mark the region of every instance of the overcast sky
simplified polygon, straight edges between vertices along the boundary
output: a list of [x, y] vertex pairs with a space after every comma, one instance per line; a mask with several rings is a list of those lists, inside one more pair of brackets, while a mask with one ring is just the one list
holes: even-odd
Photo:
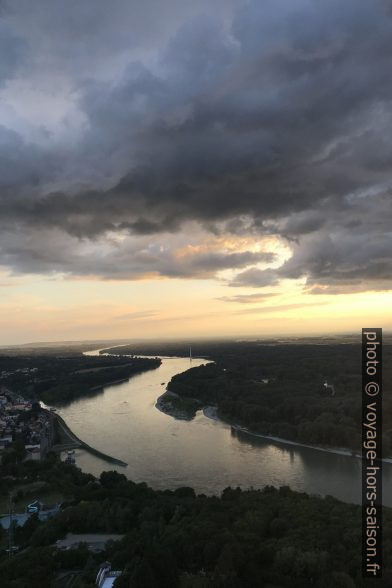
[[[369, 312], [378, 292], [386, 313], [392, 284], [391, 173], [392, 143], [392, 2], [385, 0], [252, 0], [147, 0], [138, 3], [131, 0], [0, 0], [0, 324], [11, 337], [10, 309], [47, 313], [49, 308], [65, 309], [64, 289], [73, 288], [71, 297], [83, 299], [77, 288], [93, 282], [98, 292], [104, 281], [111, 286], [99, 295], [101, 300], [115, 299], [123, 285], [120, 317], [128, 316], [126, 329], [112, 334], [138, 334], [144, 329], [162, 332], [182, 315], [162, 317], [162, 304], [157, 295], [157, 284], [171, 296], [178, 292], [210, 316], [243, 316], [244, 303], [261, 319], [271, 305], [295, 321], [299, 307], [309, 306], [311, 330], [325, 329], [325, 305], [346, 303], [335, 312], [334, 329], [358, 328], [362, 308], [348, 324], [346, 318], [352, 300], [362, 300]], [[114, 307], [107, 314], [107, 324], [104, 328], [92, 319], [85, 333], [109, 336]], [[19, 329], [15, 340], [41, 338], [39, 325]], [[79, 336], [84, 326], [66, 333], [55, 323], [47, 337]], [[249, 331], [250, 323], [233, 321], [230, 332]]]

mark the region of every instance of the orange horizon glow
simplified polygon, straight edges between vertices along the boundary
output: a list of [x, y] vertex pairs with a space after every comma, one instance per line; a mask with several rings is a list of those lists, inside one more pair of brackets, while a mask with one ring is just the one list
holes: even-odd
[[[169, 338], [263, 336], [293, 336], [356, 332], [368, 324], [376, 324], [387, 330], [392, 328], [390, 308], [392, 299], [391, 292], [362, 292], [342, 294], [312, 294], [305, 292], [303, 280], [285, 281], [278, 286], [261, 288], [238, 287], [234, 288], [217, 279], [171, 279], [124, 281], [106, 281], [89, 278], [33, 276], [16, 277], [4, 274], [0, 284], [0, 345], [21, 344], [36, 341], [57, 341], [99, 339]], [[244, 303], [242, 297], [260, 294], [260, 300]]]

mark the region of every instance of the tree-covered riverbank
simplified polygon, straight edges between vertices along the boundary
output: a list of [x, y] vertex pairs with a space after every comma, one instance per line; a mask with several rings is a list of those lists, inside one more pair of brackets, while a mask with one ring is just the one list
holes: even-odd
[[[3, 495], [16, 489], [21, 481], [42, 481], [46, 491], [61, 491], [66, 498], [60, 514], [44, 523], [32, 516], [25, 525], [15, 530], [14, 539], [22, 552], [8, 559], [4, 551], [0, 557], [0, 575], [7, 588], [60, 587], [59, 578], [68, 571], [81, 571], [74, 585], [82, 588], [93, 587], [96, 572], [100, 563], [108, 559], [114, 568], [123, 572], [115, 588], [243, 588], [291, 587], [298, 588], [346, 588], [374, 586], [374, 582], [367, 583], [361, 579], [361, 507], [343, 503], [331, 497], [319, 498], [292, 491], [286, 487], [279, 489], [267, 487], [260, 491], [228, 488], [218, 497], [196, 496], [192, 488], [182, 488], [172, 491], [154, 491], [143, 483], [137, 485], [116, 472], [105, 472], [97, 479], [50, 456], [46, 462], [14, 464], [3, 467], [0, 488]], [[105, 551], [94, 555], [84, 547], [64, 552], [53, 547], [55, 541], [69, 533], [116, 533], [125, 535], [121, 541], [110, 544]], [[392, 582], [392, 510], [385, 508], [384, 513], [384, 582]], [[3, 546], [7, 538], [3, 530]]]
[[[257, 434], [284, 439], [303, 444], [337, 449], [346, 448], [356, 453], [361, 451], [361, 346], [351, 344], [327, 345], [307, 345], [293, 344], [262, 345], [248, 342], [240, 343], [200, 344], [197, 350], [215, 362], [193, 368], [174, 376], [168, 385], [168, 389], [177, 395], [177, 409], [181, 410], [181, 398], [187, 403], [191, 399], [198, 401], [200, 406], [213, 405], [217, 407], [217, 414], [223, 421], [244, 427]], [[389, 457], [392, 453], [392, 397], [389, 393], [392, 380], [392, 347], [384, 344], [384, 391], [383, 434], [384, 456]]]
[[44, 355], [10, 357], [0, 355], [0, 372], [2, 373], [1, 384], [14, 392], [19, 393], [24, 397], [39, 399], [50, 405], [63, 405], [83, 396], [93, 395], [101, 391], [104, 386], [128, 380], [130, 377], [160, 366], [161, 362], [160, 358], [121, 357], [71, 355], [66, 354], [55, 357]]

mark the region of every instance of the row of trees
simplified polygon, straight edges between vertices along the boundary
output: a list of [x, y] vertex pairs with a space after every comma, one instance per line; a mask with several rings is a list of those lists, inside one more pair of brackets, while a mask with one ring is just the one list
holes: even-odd
[[[168, 388], [183, 398], [196, 398], [204, 404], [216, 404], [220, 417], [230, 422], [241, 424], [256, 432], [305, 443], [334, 447], [347, 447], [357, 451], [361, 448], [361, 346], [351, 344], [329, 345], [273, 345], [239, 344], [237, 350], [234, 344], [216, 348], [213, 358], [216, 362], [191, 369], [173, 377]], [[384, 410], [383, 415], [384, 437], [384, 454], [390, 456], [392, 445], [392, 397], [390, 393], [392, 377], [392, 346], [384, 344]], [[335, 394], [324, 386], [325, 380], [334, 386]]]
[[[361, 577], [361, 510], [359, 506], [345, 504], [331, 497], [321, 498], [295, 492], [286, 487], [278, 489], [267, 487], [260, 491], [227, 488], [220, 497], [196, 496], [192, 488], [181, 488], [174, 491], [154, 491], [145, 484], [135, 484], [116, 472], [104, 472], [99, 479], [81, 473], [77, 468], [52, 459], [42, 464], [17, 466], [16, 478], [36, 475], [54, 487], [66, 488], [69, 498], [60, 514], [44, 523], [33, 517], [14, 533], [23, 552], [9, 560], [4, 553], [0, 558], [0, 576], [7, 588], [28, 588], [56, 586], [56, 579], [68, 571], [78, 571], [79, 586], [92, 586], [99, 563], [109, 559], [113, 568], [124, 572], [116, 582], [116, 588], [181, 588], [185, 587], [214, 588], [346, 588], [373, 586], [372, 580], [367, 584]], [[83, 544], [75, 551], [63, 552], [54, 548], [53, 543], [68, 532], [77, 533], [124, 533], [123, 540], [109, 544], [105, 552], [92, 556]], [[384, 509], [384, 586], [392, 582], [392, 510]]]
[[15, 392], [20, 392], [23, 396], [32, 398], [37, 397], [49, 404], [65, 404], [81, 396], [96, 393], [98, 388], [114, 381], [128, 378], [141, 372], [159, 367], [161, 360], [157, 358], [153, 358], [93, 356], [86, 356], [80, 355], [67, 355], [56, 357], [50, 356], [0, 356], [0, 371], [4, 371], [8, 374], [2, 378], [2, 384], [8, 387]]

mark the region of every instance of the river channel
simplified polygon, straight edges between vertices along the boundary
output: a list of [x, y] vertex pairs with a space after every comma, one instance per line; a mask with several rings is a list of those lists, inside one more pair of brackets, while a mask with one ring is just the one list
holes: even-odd
[[[98, 476], [104, 470], [115, 469], [136, 482], [145, 482], [155, 489], [175, 488], [189, 485], [199, 493], [218, 494], [227, 486], [246, 488], [260, 488], [266, 485], [288, 485], [294, 490], [323, 495], [330, 494], [344, 501], [360, 503], [361, 497], [361, 460], [354, 458], [266, 440], [235, 430], [228, 425], [208, 418], [200, 410], [192, 421], [178, 420], [159, 411], [155, 406], [157, 398], [165, 391], [166, 385], [174, 375], [206, 362], [205, 360], [184, 358], [162, 358], [162, 365], [158, 368], [136, 376], [124, 383], [108, 386], [96, 395], [80, 399], [65, 407], [59, 408], [58, 412], [77, 436], [90, 445], [127, 463], [127, 467], [114, 466], [81, 449], [75, 451], [76, 463], [82, 470]], [[384, 485], [384, 503], [392, 507], [392, 464], [385, 464], [383, 469]]]

